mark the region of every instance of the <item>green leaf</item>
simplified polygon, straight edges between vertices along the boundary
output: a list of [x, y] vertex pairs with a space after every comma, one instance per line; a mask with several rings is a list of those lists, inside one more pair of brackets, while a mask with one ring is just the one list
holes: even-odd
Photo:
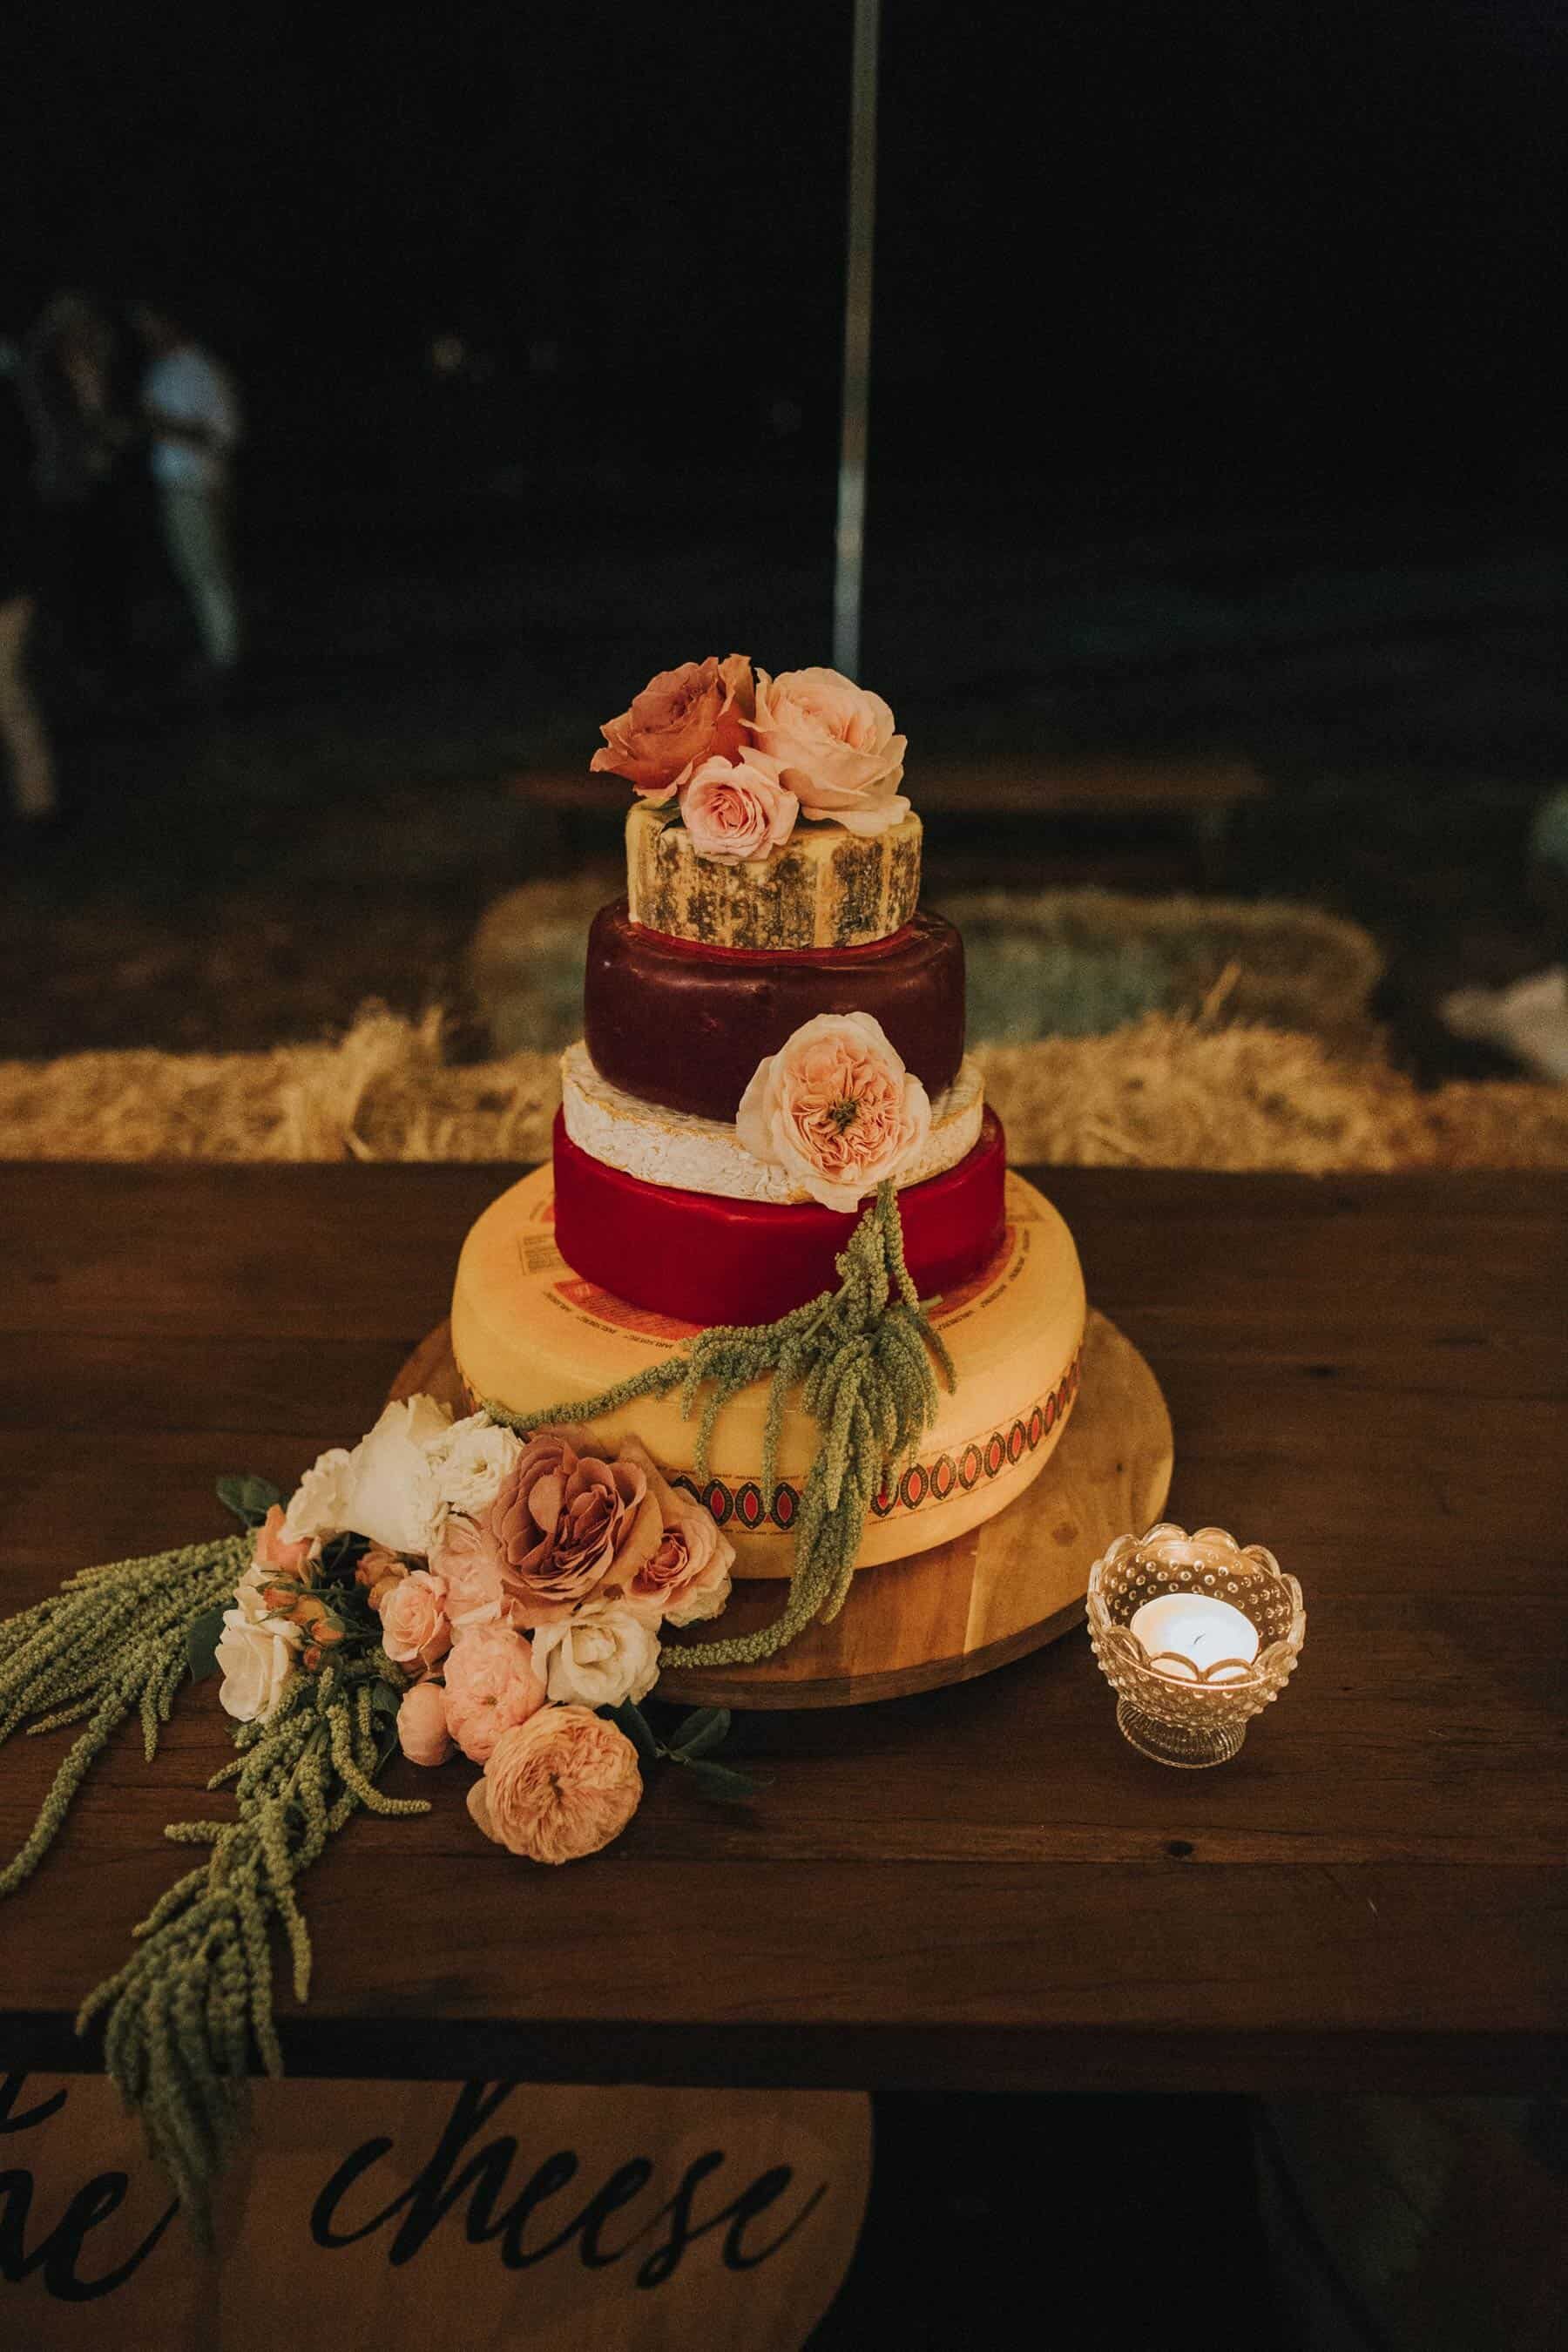
[[224, 1630], [223, 1620], [227, 1603], [218, 1603], [191, 1622], [186, 1634], [186, 1650], [193, 1681], [201, 1681], [216, 1672], [216, 1646]]
[[726, 1707], [707, 1707], [694, 1711], [679, 1724], [668, 1743], [668, 1751], [672, 1757], [689, 1759], [699, 1758], [721, 1745], [731, 1730], [731, 1714]]
[[377, 1756], [375, 1770], [379, 1773], [398, 1749], [397, 1721], [402, 1697], [387, 1682], [378, 1680], [373, 1686], [370, 1705], [372, 1717], [375, 1723], [377, 1740]]
[[748, 1802], [772, 1784], [769, 1777], [748, 1774], [708, 1760], [674, 1754], [672, 1760], [680, 1764], [691, 1773], [703, 1795], [722, 1802]]
[[253, 1474], [231, 1474], [219, 1478], [216, 1483], [216, 1493], [220, 1500], [247, 1528], [256, 1528], [263, 1524], [271, 1506], [284, 1502], [281, 1490], [269, 1482]]
[[637, 1749], [640, 1765], [646, 1774], [658, 1763], [660, 1749], [650, 1727], [635, 1703], [628, 1701], [613, 1707], [602, 1707], [596, 1711], [616, 1724], [631, 1741]]

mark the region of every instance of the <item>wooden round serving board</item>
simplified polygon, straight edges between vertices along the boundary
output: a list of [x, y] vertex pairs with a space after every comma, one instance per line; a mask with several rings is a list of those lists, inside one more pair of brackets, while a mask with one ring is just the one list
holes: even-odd
[[[1007, 1509], [950, 1543], [859, 1572], [837, 1618], [811, 1627], [781, 1654], [756, 1665], [664, 1670], [657, 1688], [659, 1698], [748, 1708], [824, 1707], [901, 1696], [982, 1675], [1058, 1637], [1080, 1621], [1089, 1567], [1116, 1536], [1159, 1521], [1173, 1469], [1171, 1422], [1158, 1382], [1142, 1356], [1113, 1325], [1091, 1309], [1086, 1331], [1080, 1394], [1067, 1427], [1039, 1476]], [[461, 1411], [465, 1403], [444, 1324], [408, 1358], [390, 1391], [395, 1399], [425, 1391]], [[723, 1633], [746, 1632], [776, 1617], [784, 1602], [782, 1580], [737, 1580], [721, 1621]], [[710, 1640], [718, 1628], [698, 1625], [674, 1642]]]

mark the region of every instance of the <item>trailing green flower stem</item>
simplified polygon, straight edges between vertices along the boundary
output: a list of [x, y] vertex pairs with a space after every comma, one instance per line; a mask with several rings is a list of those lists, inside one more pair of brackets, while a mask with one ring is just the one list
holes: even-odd
[[952, 1360], [908, 1274], [895, 1187], [884, 1181], [836, 1264], [841, 1283], [770, 1326], [711, 1328], [677, 1354], [592, 1397], [522, 1417], [492, 1402], [483, 1407], [491, 1419], [526, 1435], [541, 1428], [597, 1420], [639, 1399], [679, 1391], [682, 1414], [689, 1418], [700, 1391], [707, 1389], [695, 1457], [698, 1480], [707, 1481], [713, 1431], [727, 1402], [752, 1383], [770, 1378], [761, 1488], [771, 1509], [778, 1489], [777, 1455], [785, 1407], [794, 1389], [819, 1427], [820, 1442], [804, 1485], [795, 1524], [793, 1574], [784, 1610], [775, 1621], [749, 1633], [663, 1650], [663, 1665], [690, 1667], [754, 1663], [779, 1651], [816, 1619], [831, 1620], [844, 1604], [872, 1500], [917, 1447], [939, 1411], [938, 1370], [950, 1391], [955, 1383]]
[[17, 1891], [28, 1880], [58, 1833], [78, 1790], [121, 1723], [134, 1711], [140, 1715], [145, 1755], [150, 1762], [187, 1668], [186, 1631], [194, 1619], [231, 1597], [251, 1553], [250, 1538], [240, 1535], [84, 1570], [70, 1579], [58, 1593], [0, 1625], [0, 1745], [21, 1727], [35, 1734], [87, 1718], [87, 1726], [65, 1756], [26, 1841], [0, 1872], [0, 1898]]
[[273, 2011], [272, 1928], [280, 1927], [289, 1944], [294, 1997], [308, 1998], [312, 1951], [295, 1883], [357, 1811], [403, 1817], [429, 1811], [426, 1801], [385, 1798], [373, 1785], [381, 1759], [373, 1694], [396, 1672], [379, 1651], [296, 1677], [270, 1721], [239, 1727], [237, 1759], [214, 1777], [214, 1785], [234, 1781], [237, 1818], [173, 1823], [164, 1833], [175, 1843], [205, 1845], [209, 1858], [170, 1887], [134, 1932], [139, 1947], [127, 1965], [88, 1998], [77, 2021], [82, 2032], [103, 2012], [105, 2062], [128, 2106], [139, 2111], [153, 2154], [165, 2166], [199, 2243], [211, 2244], [213, 2186], [245, 2123], [251, 2053], [269, 2076], [283, 2073]]

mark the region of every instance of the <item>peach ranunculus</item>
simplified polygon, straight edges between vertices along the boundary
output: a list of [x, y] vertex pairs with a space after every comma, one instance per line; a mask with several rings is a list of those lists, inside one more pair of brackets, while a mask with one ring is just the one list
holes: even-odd
[[755, 714], [747, 727], [758, 748], [781, 763], [784, 783], [796, 794], [805, 817], [833, 820], [854, 833], [868, 835], [883, 832], [909, 813], [910, 802], [899, 792], [908, 739], [895, 732], [893, 715], [886, 701], [829, 668], [812, 667], [771, 677], [764, 670], [756, 673]]
[[705, 1506], [669, 1486], [637, 1437], [623, 1439], [619, 1457], [638, 1461], [647, 1471], [650, 1490], [660, 1507], [661, 1530], [658, 1547], [639, 1569], [627, 1588], [626, 1605], [638, 1614], [680, 1626], [718, 1616], [730, 1596], [735, 1549]]
[[659, 1514], [642, 1468], [632, 1462], [610, 1464], [578, 1446], [569, 1432], [544, 1429], [527, 1441], [485, 1522], [500, 1549], [501, 1583], [512, 1622], [531, 1627], [576, 1616], [588, 1606], [613, 1606], [660, 1539]]
[[445, 1696], [439, 1684], [425, 1680], [404, 1693], [396, 1722], [397, 1738], [403, 1753], [414, 1764], [427, 1767], [440, 1766], [453, 1753], [453, 1744], [447, 1726]]
[[531, 1645], [525, 1636], [500, 1624], [482, 1624], [462, 1633], [448, 1654], [444, 1669], [446, 1719], [449, 1733], [470, 1760], [484, 1764], [502, 1733], [523, 1725], [546, 1703], [545, 1684], [533, 1664]]
[[763, 1059], [745, 1089], [735, 1118], [739, 1141], [756, 1160], [785, 1169], [821, 1205], [848, 1213], [885, 1179], [896, 1179], [915, 1161], [930, 1133], [931, 1108], [924, 1087], [907, 1069], [875, 1017], [863, 1013], [817, 1015], [795, 1030], [777, 1054]]
[[582, 1706], [548, 1706], [521, 1728], [506, 1732], [497, 1742], [482, 1776], [468, 1791], [468, 1811], [484, 1834], [513, 1852], [542, 1863], [561, 1864], [598, 1852], [622, 1832], [641, 1801], [642, 1782], [635, 1747], [616, 1725]]
[[800, 808], [795, 795], [780, 782], [780, 763], [762, 751], [743, 751], [734, 763], [719, 757], [710, 758], [698, 768], [680, 793], [681, 817], [697, 856], [718, 862], [731, 863], [763, 859], [789, 839]]
[[253, 1559], [254, 1564], [306, 1580], [306, 1568], [320, 1548], [316, 1539], [307, 1537], [290, 1542], [284, 1535], [285, 1513], [282, 1505], [274, 1504], [268, 1507], [263, 1526], [257, 1529]]
[[382, 1643], [388, 1657], [402, 1665], [430, 1670], [449, 1651], [452, 1637], [446, 1607], [447, 1586], [444, 1579], [421, 1568], [396, 1582], [385, 1596], [381, 1606]]
[[627, 710], [602, 727], [605, 747], [595, 753], [589, 768], [622, 776], [651, 804], [666, 804], [702, 762], [714, 756], [735, 758], [744, 743], [743, 723], [752, 718], [755, 687], [749, 656], [732, 654], [721, 662], [714, 656], [656, 675], [635, 698]]
[[503, 1622], [508, 1612], [500, 1579], [501, 1553], [488, 1520], [454, 1513], [444, 1524], [430, 1559], [431, 1569], [447, 1581], [447, 1612], [455, 1635], [479, 1625]]

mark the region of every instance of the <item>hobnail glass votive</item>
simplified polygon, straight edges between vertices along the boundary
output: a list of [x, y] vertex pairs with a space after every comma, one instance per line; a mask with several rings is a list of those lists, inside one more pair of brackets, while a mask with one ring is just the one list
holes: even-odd
[[[1209, 1527], [1188, 1533], [1175, 1524], [1161, 1523], [1141, 1538], [1124, 1534], [1096, 1562], [1088, 1579], [1087, 1616], [1094, 1654], [1118, 1696], [1117, 1722], [1128, 1742], [1152, 1759], [1177, 1768], [1198, 1769], [1226, 1761], [1240, 1749], [1249, 1719], [1279, 1696], [1294, 1667], [1304, 1639], [1305, 1614], [1300, 1587], [1263, 1545], [1241, 1546], [1224, 1529]], [[1184, 1596], [1198, 1606], [1153, 1612], [1142, 1630], [1161, 1645], [1152, 1651], [1131, 1627], [1140, 1610], [1165, 1596]], [[1217, 1602], [1247, 1622], [1246, 1627], [1211, 1605]], [[1191, 1655], [1178, 1646], [1184, 1638], [1192, 1643]], [[1247, 1655], [1249, 1628], [1257, 1654]]]

